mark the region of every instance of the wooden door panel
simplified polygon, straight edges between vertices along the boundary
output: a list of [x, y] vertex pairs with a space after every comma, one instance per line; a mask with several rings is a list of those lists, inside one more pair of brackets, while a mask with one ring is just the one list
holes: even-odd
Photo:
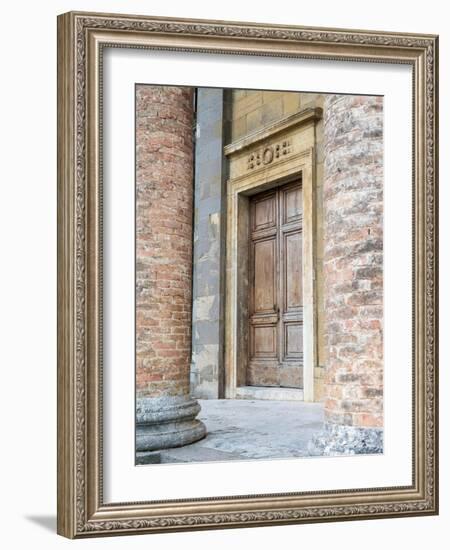
[[280, 387], [280, 371], [279, 364], [276, 362], [269, 363], [257, 362], [250, 362], [247, 369], [247, 375], [246, 384], [252, 386], [259, 386]]
[[283, 234], [284, 240], [283, 252], [284, 270], [283, 268], [284, 276], [284, 311], [287, 312], [297, 310], [303, 306], [302, 277], [302, 233], [298, 231]]
[[276, 325], [271, 325], [267, 326], [255, 325], [251, 328], [252, 332], [251, 336], [252, 354], [252, 358], [261, 360], [262, 359], [277, 359], [277, 342]]
[[303, 369], [296, 365], [291, 366], [288, 362], [279, 369], [279, 386], [281, 387], [301, 389], [303, 388]]
[[251, 226], [253, 231], [261, 230], [276, 226], [276, 193], [270, 192], [272, 193], [264, 193], [262, 196], [258, 195], [253, 202], [253, 222]]
[[297, 183], [288, 185], [254, 196], [250, 201], [249, 248], [249, 358], [247, 372], [247, 384], [262, 386], [278, 386], [299, 388], [303, 387], [303, 314], [302, 271], [302, 198], [301, 185]]
[[297, 361], [303, 358], [303, 324], [298, 322], [284, 322], [284, 337], [285, 347], [284, 360], [293, 360]]
[[253, 270], [254, 274], [253, 289], [253, 314], [273, 312], [277, 301], [276, 292], [276, 236], [271, 238], [253, 243]]
[[281, 358], [280, 363], [280, 386], [299, 388], [303, 388], [303, 279], [302, 254], [303, 240], [302, 231], [303, 209], [301, 184], [295, 183], [281, 188], [280, 209], [280, 230], [281, 234], [280, 243], [280, 256], [281, 268], [280, 272], [281, 306], [280, 322], [279, 326]]
[[282, 190], [282, 223], [286, 224], [298, 221], [302, 218], [302, 191], [300, 186], [288, 186], [286, 189]]

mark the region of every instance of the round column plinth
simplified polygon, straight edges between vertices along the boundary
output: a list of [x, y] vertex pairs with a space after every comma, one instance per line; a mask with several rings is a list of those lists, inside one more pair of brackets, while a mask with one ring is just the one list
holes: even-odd
[[136, 410], [136, 452], [161, 450], [186, 445], [202, 439], [206, 434], [206, 427], [201, 421], [195, 418], [199, 412], [201, 408], [197, 401], [187, 396], [164, 396], [156, 398], [138, 398]]

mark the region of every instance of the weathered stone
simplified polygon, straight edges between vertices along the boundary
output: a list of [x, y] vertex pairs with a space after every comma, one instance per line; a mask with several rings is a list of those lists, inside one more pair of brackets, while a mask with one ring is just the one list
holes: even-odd
[[195, 190], [194, 195], [195, 207], [193, 291], [192, 344], [191, 376], [190, 381], [192, 395], [203, 398], [218, 398], [222, 390], [222, 382], [219, 372], [222, 366], [223, 334], [223, 311], [224, 243], [225, 192], [224, 179], [226, 174], [223, 156], [224, 108], [224, 91], [220, 89], [199, 88], [197, 94], [197, 130], [195, 156]]
[[297, 400], [223, 399], [208, 399], [201, 402], [202, 409], [200, 417], [208, 427], [208, 436], [193, 444], [179, 448], [161, 451], [161, 462], [197, 462], [290, 458], [310, 456], [307, 447], [313, 435], [323, 428], [323, 409], [319, 403], [306, 403]]
[[159, 464], [161, 463], [161, 453], [159, 452], [136, 452], [136, 462], [135, 460], [136, 465]]
[[347, 455], [364, 454], [378, 454], [383, 453], [383, 430], [378, 428], [366, 428], [337, 424], [327, 423], [323, 431], [313, 436], [307, 447], [310, 455], [321, 456]]
[[203, 423], [196, 418], [201, 408], [197, 401], [187, 396], [165, 396], [153, 398], [137, 398], [136, 415], [136, 448], [137, 452], [165, 449], [185, 445], [198, 440], [206, 435], [206, 429]]

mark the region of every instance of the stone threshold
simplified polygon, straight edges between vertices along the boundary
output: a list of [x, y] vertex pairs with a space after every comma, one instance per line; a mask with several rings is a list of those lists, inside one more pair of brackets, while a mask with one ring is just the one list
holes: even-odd
[[304, 393], [302, 389], [289, 388], [273, 387], [243, 386], [241, 386], [236, 388], [236, 399], [272, 400], [289, 401], [304, 401]]

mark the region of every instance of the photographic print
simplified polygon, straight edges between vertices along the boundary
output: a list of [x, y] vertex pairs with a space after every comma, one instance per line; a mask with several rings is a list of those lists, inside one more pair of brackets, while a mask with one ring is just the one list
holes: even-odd
[[150, 85], [145, 83], [135, 85], [135, 281], [136, 465], [380, 454], [383, 450], [383, 96]]

